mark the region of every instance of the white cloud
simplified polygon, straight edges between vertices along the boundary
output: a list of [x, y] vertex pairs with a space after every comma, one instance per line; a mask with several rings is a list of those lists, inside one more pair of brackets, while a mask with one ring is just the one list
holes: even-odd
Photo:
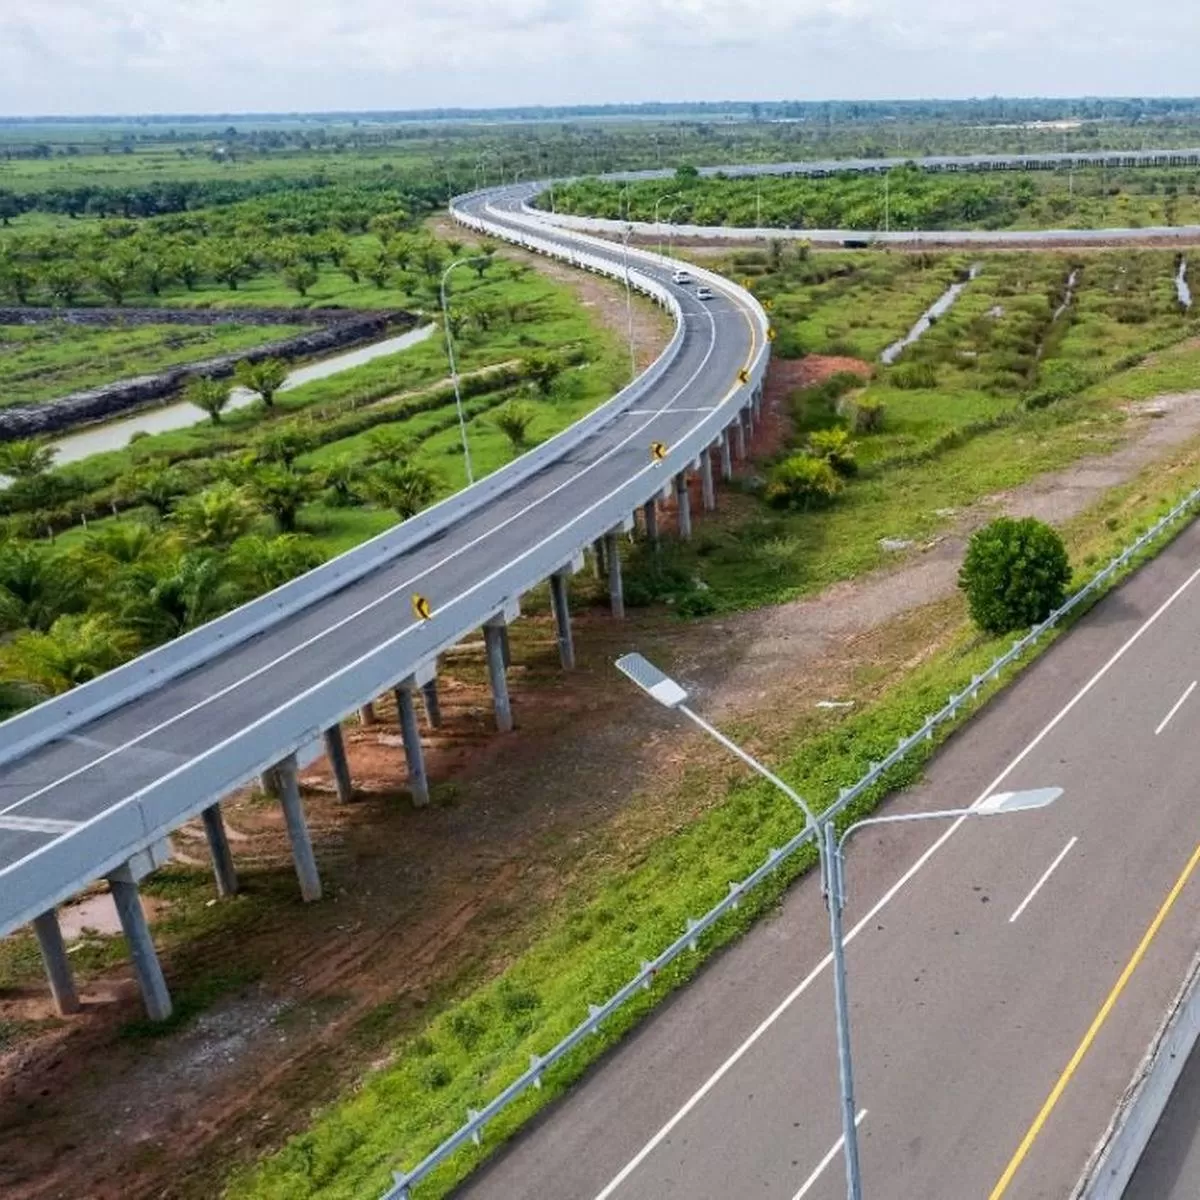
[[1200, 38], [1200, 6], [1170, 0], [984, 0], [519, 0], [185, 0], [0, 0], [0, 113], [375, 108], [730, 97], [795, 98], [993, 94], [1164, 93], [1192, 91], [1190, 52]]

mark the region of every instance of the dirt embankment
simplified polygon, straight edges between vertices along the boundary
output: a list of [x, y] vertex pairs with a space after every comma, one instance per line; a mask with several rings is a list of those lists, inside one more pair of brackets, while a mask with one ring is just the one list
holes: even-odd
[[[694, 684], [706, 709], [726, 721], [754, 714], [759, 746], [768, 754], [795, 714], [821, 699], [870, 698], [861, 679], [892, 677], [929, 652], [959, 618], [951, 597], [964, 538], [973, 526], [999, 512], [1033, 512], [1061, 522], [1200, 432], [1200, 394], [1140, 406], [1127, 445], [979, 504], [960, 514], [955, 532], [889, 569], [776, 609], [688, 624], [651, 611], [617, 624], [604, 610], [600, 583], [576, 577], [578, 670], [566, 676], [559, 668], [552, 622], [535, 612], [514, 627], [511, 684], [518, 729], [506, 738], [493, 733], [481, 646], [470, 642], [445, 657], [442, 698], [446, 724], [426, 741], [435, 802], [419, 812], [407, 805], [402, 752], [390, 705], [380, 705], [381, 725], [348, 733], [348, 750], [361, 799], [338, 806], [322, 763], [305, 772], [307, 804], [328, 899], [311, 907], [299, 903], [278, 807], [248, 794], [226, 802], [227, 819], [246, 894], [217, 906], [163, 957], [178, 999], [216, 978], [239, 981], [184, 1028], [157, 1040], [129, 1039], [119, 1031], [139, 1014], [137, 995], [124, 964], [87, 981], [83, 1016], [59, 1024], [49, 1019], [41, 980], [0, 992], [0, 1024], [34, 1022], [37, 1030], [0, 1055], [0, 1192], [9, 1200], [46, 1200], [83, 1191], [93, 1200], [209, 1197], [229, 1168], [279, 1145], [319, 1105], [387, 1055], [390, 1042], [419, 1025], [430, 1002], [498, 968], [534, 936], [568, 886], [620, 862], [634, 861], [644, 847], [691, 820], [721, 792], [677, 783], [726, 779], [729, 768], [657, 710], [632, 706], [610, 660], [633, 645], [659, 653]], [[755, 452], [771, 454], [786, 430], [783, 402], [790, 390], [833, 366], [807, 360], [773, 367]], [[178, 839], [183, 853], [202, 867], [207, 855], [198, 829]]]

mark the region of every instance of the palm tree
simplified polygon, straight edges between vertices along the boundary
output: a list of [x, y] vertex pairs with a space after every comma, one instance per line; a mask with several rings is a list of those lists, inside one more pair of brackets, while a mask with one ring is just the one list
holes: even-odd
[[250, 478], [250, 493], [262, 509], [274, 517], [282, 533], [291, 533], [295, 531], [299, 511], [312, 497], [314, 490], [312, 480], [306, 475], [298, 474], [279, 466], [269, 466], [258, 469]]
[[199, 376], [189, 380], [184, 389], [184, 399], [208, 414], [214, 425], [220, 424], [222, 413], [231, 400], [231, 390], [229, 384], [205, 377]]
[[205, 548], [226, 548], [250, 529], [256, 518], [255, 510], [242, 489], [227, 481], [221, 481], [198, 493], [186, 496], [177, 502], [171, 514], [171, 521], [187, 545]]
[[114, 609], [119, 612], [122, 622], [137, 632], [146, 645], [171, 639], [229, 610], [246, 599], [247, 592], [233, 567], [231, 554], [199, 550], [189, 552], [156, 565], [132, 569], [118, 579], [113, 588]]
[[291, 423], [271, 425], [256, 439], [253, 447], [255, 458], [260, 461], [280, 463], [290, 468], [296, 459], [312, 447], [315, 440], [315, 431], [311, 422], [304, 425]]
[[415, 440], [409, 435], [391, 425], [383, 425], [371, 430], [367, 436], [371, 460], [392, 463], [400, 463], [408, 459], [415, 449]]
[[508, 440], [514, 455], [522, 451], [528, 443], [528, 430], [536, 415], [536, 410], [529, 403], [519, 400], [510, 400], [493, 415], [493, 423]]
[[187, 491], [186, 481], [179, 471], [170, 467], [150, 467], [122, 478], [120, 486], [123, 495], [136, 503], [145, 504], [153, 508], [160, 518], [165, 517], [178, 497]]
[[58, 694], [93, 679], [126, 661], [136, 650], [136, 639], [129, 631], [120, 627], [106, 614], [65, 615], [58, 618], [47, 632], [24, 632], [0, 649], [0, 670], [8, 679], [21, 681], [44, 694]]
[[391, 462], [379, 466], [367, 477], [366, 488], [372, 499], [383, 506], [394, 509], [403, 520], [410, 518], [426, 506], [438, 492], [439, 481], [434, 473], [424, 466], [408, 462]]
[[34, 439], [18, 439], [0, 444], [0, 473], [16, 479], [24, 479], [44, 474], [52, 465], [58, 449]]
[[267, 408], [273, 408], [275, 395], [286, 380], [288, 372], [285, 364], [279, 359], [269, 358], [253, 363], [243, 360], [235, 368], [235, 377], [238, 383], [259, 396]]
[[0, 629], [48, 630], [59, 617], [81, 607], [84, 597], [72, 588], [66, 572], [59, 569], [58, 557], [38, 543], [13, 541], [0, 547]]
[[232, 572], [244, 582], [248, 591], [254, 594], [262, 594], [319, 565], [324, 558], [314, 540], [302, 535], [284, 534], [273, 538], [250, 536], [241, 539], [232, 546], [229, 558]]
[[360, 482], [362, 475], [359, 465], [351, 455], [347, 453], [339, 455], [327, 463], [320, 475], [322, 486], [329, 490], [327, 498], [340, 507], [347, 507], [361, 501], [355, 487]]

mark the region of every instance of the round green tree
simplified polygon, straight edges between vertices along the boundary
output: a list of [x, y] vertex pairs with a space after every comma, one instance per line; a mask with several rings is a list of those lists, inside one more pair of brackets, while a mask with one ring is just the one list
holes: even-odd
[[966, 594], [972, 618], [983, 631], [997, 634], [1028, 627], [1043, 620], [1064, 601], [1071, 574], [1067, 552], [1056, 530], [1033, 518], [999, 518], [976, 532], [972, 537], [959, 576], [959, 587]]

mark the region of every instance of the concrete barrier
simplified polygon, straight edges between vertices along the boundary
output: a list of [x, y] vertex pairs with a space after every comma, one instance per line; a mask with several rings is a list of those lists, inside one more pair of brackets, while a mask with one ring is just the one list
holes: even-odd
[[1167, 1106], [1173, 1089], [1200, 1034], [1200, 957], [1199, 953], [1191, 964], [1183, 984], [1122, 1098], [1115, 1114], [1071, 1196], [1071, 1200], [1120, 1200], [1160, 1118]]

